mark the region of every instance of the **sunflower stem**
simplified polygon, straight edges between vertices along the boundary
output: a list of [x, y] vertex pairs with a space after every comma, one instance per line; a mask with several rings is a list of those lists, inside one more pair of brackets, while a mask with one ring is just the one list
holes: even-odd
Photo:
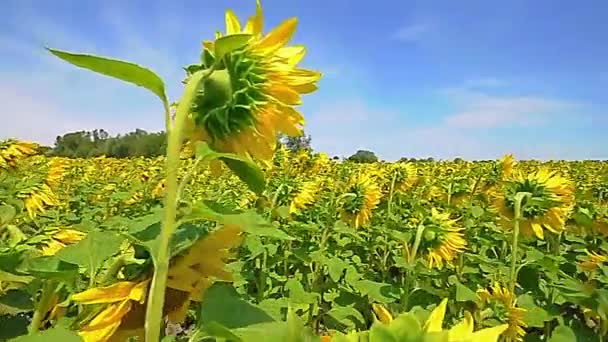
[[194, 73], [186, 85], [183, 97], [179, 103], [176, 112], [174, 126], [168, 133], [168, 142], [166, 164], [166, 174], [167, 186], [164, 207], [164, 216], [158, 244], [158, 250], [155, 260], [155, 270], [151, 285], [146, 313], [145, 334], [145, 340], [151, 342], [160, 341], [160, 335], [163, 317], [162, 313], [164, 305], [165, 290], [169, 263], [169, 243], [172, 235], [175, 230], [178, 186], [177, 182], [180, 159], [180, 153], [183, 137], [183, 131], [189, 111], [196, 94], [199, 84], [213, 73], [214, 67]]
[[512, 247], [511, 245], [512, 253], [511, 263], [510, 282], [510, 289], [511, 293], [515, 294], [515, 286], [517, 282], [517, 264], [518, 244], [521, 215], [521, 206], [524, 198], [531, 196], [531, 194], [526, 192], [519, 192], [515, 195], [514, 202], [514, 217], [512, 239]]
[[390, 187], [389, 197], [387, 207], [388, 205], [388, 217], [391, 218], [392, 216], [392, 205], [394, 193], [394, 187], [396, 180], [397, 172], [394, 172], [393, 175]]
[[411, 266], [417, 254], [418, 249], [421, 242], [425, 227], [423, 224], [419, 224], [417, 228], [414, 244], [411, 251], [409, 258], [409, 262]]
[[39, 330], [43, 320], [45, 316], [49, 309], [50, 304], [55, 293], [56, 286], [56, 282], [51, 280], [47, 280], [43, 286], [41, 295], [36, 307], [32, 320], [29, 327], [29, 334], [32, 335], [36, 334]]

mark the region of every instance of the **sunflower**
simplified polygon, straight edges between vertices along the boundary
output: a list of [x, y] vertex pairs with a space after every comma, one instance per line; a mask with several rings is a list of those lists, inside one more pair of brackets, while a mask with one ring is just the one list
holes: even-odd
[[58, 157], [53, 157], [47, 162], [48, 168], [48, 173], [45, 182], [52, 188], [57, 188], [65, 172], [66, 166], [66, 160]]
[[319, 189], [321, 181], [319, 180], [314, 180], [312, 181], [304, 182], [301, 187], [300, 191], [296, 195], [291, 202], [289, 210], [290, 214], [299, 214], [305, 208], [313, 203], [319, 193]]
[[43, 255], [48, 256], [54, 255], [61, 249], [68, 245], [76, 243], [82, 240], [86, 235], [85, 233], [72, 229], [66, 228], [59, 231], [52, 235], [50, 239], [43, 245], [42, 250]]
[[541, 169], [534, 173], [520, 173], [505, 182], [503, 190], [494, 194], [493, 206], [500, 212], [504, 227], [512, 227], [511, 221], [514, 217], [514, 206], [516, 193], [526, 192], [531, 194], [530, 198], [526, 198], [522, 201], [520, 230], [524, 236], [529, 237], [535, 235], [538, 239], [543, 239], [543, 228], [553, 233], [560, 233], [565, 227], [565, 222], [568, 212], [572, 209], [574, 200], [572, 183], [565, 178], [547, 169]]
[[499, 162], [500, 169], [503, 177], [510, 177], [512, 173], [513, 169], [516, 164], [513, 154], [509, 154], [502, 157]]
[[187, 125], [187, 135], [192, 140], [203, 140], [209, 143], [212, 148], [222, 152], [228, 152], [255, 158], [268, 163], [272, 158], [276, 145], [277, 134], [281, 133], [291, 136], [299, 136], [303, 134], [301, 127], [304, 123], [304, 117], [293, 107], [301, 104], [301, 94], [311, 93], [317, 89], [316, 82], [322, 77], [319, 72], [298, 68], [297, 66], [307, 52], [303, 46], [286, 46], [295, 32], [298, 18], [288, 19], [266, 35], [262, 35], [263, 25], [263, 14], [258, 0], [256, 13], [242, 29], [239, 21], [232, 11], [226, 11], [227, 36], [249, 34], [249, 40], [245, 45], [224, 55], [218, 64], [215, 60], [215, 42], [204, 41], [204, 54], [210, 61], [194, 67], [194, 70], [206, 69], [215, 64], [216, 69], [210, 77], [204, 81], [195, 99]]
[[430, 268], [436, 267], [441, 269], [445, 263], [450, 263], [460, 253], [465, 250], [466, 242], [462, 233], [462, 228], [457, 227], [455, 224], [458, 220], [452, 220], [448, 212], [441, 213], [434, 208], [431, 208], [431, 217], [427, 217], [423, 224], [424, 229], [420, 246], [421, 250], [426, 252], [427, 256], [428, 266]]
[[59, 201], [52, 189], [45, 183], [31, 186], [26, 190], [19, 192], [18, 197], [23, 199], [25, 208], [30, 218], [34, 218], [38, 213], [43, 213], [46, 206], [51, 206], [59, 204]]
[[595, 252], [591, 252], [585, 248], [585, 252], [588, 256], [582, 261], [579, 264], [580, 269], [586, 272], [591, 272], [597, 269], [601, 265], [607, 261], [608, 261], [608, 255], [604, 254], [600, 254]]
[[[405, 192], [415, 185], [419, 180], [417, 173], [416, 167], [410, 163], [398, 162], [390, 165], [390, 169], [391, 168], [390, 172], [395, 179], [394, 188], [394, 192]], [[390, 181], [392, 182], [392, 178]]]
[[[423, 335], [447, 333], [447, 342], [496, 342], [501, 334], [507, 330], [510, 325], [504, 324], [479, 330], [474, 332], [474, 322], [472, 316], [469, 312], [465, 312], [465, 319], [448, 330], [443, 330], [443, 323], [447, 307], [448, 298], [446, 298], [432, 311], [421, 328]], [[373, 303], [372, 308], [379, 321], [389, 327], [395, 322], [395, 326], [403, 323], [397, 321], [403, 316], [408, 315], [408, 313], [393, 318], [389, 311], [381, 305]], [[410, 331], [400, 331], [401, 334], [405, 333], [408, 338]], [[423, 338], [418, 339], [423, 341]]]
[[160, 180], [155, 187], [152, 192], [153, 196], [159, 198], [157, 197], [162, 197], [164, 194], [165, 193], [166, 181], [165, 179]]
[[7, 169], [16, 167], [17, 163], [21, 160], [29, 156], [37, 153], [38, 145], [34, 143], [22, 141], [11, 140], [4, 141], [0, 145], [0, 168]]
[[[168, 275], [163, 314], [170, 322], [179, 323], [184, 320], [191, 301], [201, 301], [202, 293], [216, 280], [231, 281], [231, 274], [225, 270], [225, 260], [230, 256], [229, 249], [239, 245], [242, 239], [240, 234], [241, 230], [235, 226], [225, 226], [194, 243], [186, 252], [171, 259]], [[80, 328], [79, 334], [85, 342], [124, 341], [131, 337], [138, 337], [143, 339], [146, 308], [146, 299], [152, 274], [136, 280], [123, 281], [104, 287], [90, 289], [72, 296], [72, 300], [85, 304], [105, 304], [95, 316]]]
[[524, 328], [528, 326], [524, 321], [525, 309], [516, 306], [516, 296], [506, 288], [497, 283], [496, 283], [489, 289], [481, 289], [477, 291], [477, 296], [482, 308], [489, 306], [493, 315], [491, 316], [501, 321], [508, 323], [508, 327], [502, 335], [510, 341], [523, 341], [523, 337], [527, 334]]
[[352, 177], [348, 186], [346, 194], [343, 195], [344, 201], [342, 208], [341, 216], [344, 221], [353, 224], [357, 228], [366, 225], [371, 219], [372, 215], [372, 211], [378, 204], [382, 195], [379, 187], [371, 176], [366, 173], [360, 173], [356, 176]]

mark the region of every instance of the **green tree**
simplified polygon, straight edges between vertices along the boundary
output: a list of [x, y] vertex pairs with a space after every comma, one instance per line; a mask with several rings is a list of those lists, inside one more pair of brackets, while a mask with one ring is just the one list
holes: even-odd
[[351, 161], [358, 163], [371, 163], [378, 162], [378, 159], [374, 152], [365, 150], [358, 150], [357, 152], [349, 157], [348, 160]]

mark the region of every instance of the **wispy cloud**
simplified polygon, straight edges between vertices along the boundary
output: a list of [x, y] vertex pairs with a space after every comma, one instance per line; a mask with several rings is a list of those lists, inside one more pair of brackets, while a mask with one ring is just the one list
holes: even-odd
[[506, 96], [492, 95], [485, 92], [460, 88], [443, 90], [458, 108], [456, 112], [445, 117], [444, 123], [450, 126], [462, 128], [497, 128], [517, 126], [526, 126], [542, 124], [570, 109], [574, 108], [579, 105], [572, 102], [535, 96]]
[[484, 77], [482, 78], [472, 78], [465, 81], [462, 86], [464, 88], [490, 88], [503, 87], [509, 85], [508, 81], [502, 79], [491, 77]]
[[393, 37], [394, 39], [405, 42], [417, 42], [421, 40], [426, 36], [435, 30], [437, 26], [435, 22], [427, 18], [423, 20], [422, 19], [413, 21], [399, 28], [394, 32]]

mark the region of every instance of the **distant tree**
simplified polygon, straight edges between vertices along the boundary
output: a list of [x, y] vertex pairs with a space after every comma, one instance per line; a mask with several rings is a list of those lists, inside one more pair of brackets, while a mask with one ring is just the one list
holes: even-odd
[[378, 159], [374, 152], [369, 151], [365, 150], [358, 150], [357, 152], [349, 157], [348, 160], [351, 161], [358, 163], [373, 163], [378, 161]]
[[124, 135], [118, 135], [112, 138], [104, 129], [96, 129], [91, 132], [84, 131], [72, 132], [57, 137], [54, 148], [48, 154], [53, 155], [72, 157], [79, 157], [83, 158], [104, 155], [111, 157], [123, 158], [136, 156], [151, 157], [163, 155], [166, 149], [166, 134], [163, 132], [153, 133], [149, 133], [142, 129], [138, 129]]
[[290, 151], [295, 152], [305, 149], [312, 150], [311, 145], [311, 136], [304, 134], [301, 136], [296, 136], [294, 137], [281, 134], [278, 138], [278, 143], [288, 148]]

